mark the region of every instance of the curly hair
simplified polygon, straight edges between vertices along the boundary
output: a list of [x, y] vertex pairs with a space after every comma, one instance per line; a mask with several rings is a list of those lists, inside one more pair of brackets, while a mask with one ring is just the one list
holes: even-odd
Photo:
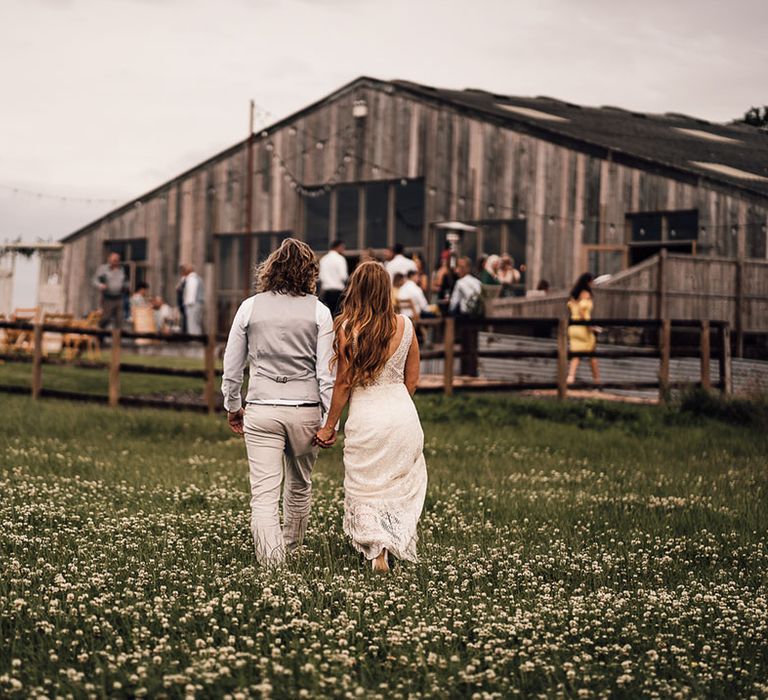
[[[369, 385], [379, 374], [387, 361], [389, 344], [396, 331], [397, 324], [392, 297], [392, 287], [389, 275], [380, 264], [370, 261], [359, 264], [351, 275], [341, 308], [341, 314], [335, 319], [334, 364], [342, 355], [347, 364], [349, 381], [352, 387]], [[347, 340], [343, 345], [339, 342], [342, 332]]]
[[294, 238], [286, 238], [277, 250], [271, 253], [268, 258], [256, 268], [256, 292], [272, 292], [294, 296], [303, 296], [309, 294], [315, 294], [319, 268], [317, 259], [311, 248], [304, 242]]

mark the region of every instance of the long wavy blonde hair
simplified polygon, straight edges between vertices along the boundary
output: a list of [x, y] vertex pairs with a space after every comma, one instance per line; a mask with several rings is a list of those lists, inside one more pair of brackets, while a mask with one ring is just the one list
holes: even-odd
[[304, 242], [294, 238], [286, 238], [278, 248], [262, 263], [256, 268], [256, 288], [259, 293], [268, 291], [295, 296], [301, 296], [309, 294], [315, 294], [319, 268], [316, 256], [310, 247]]
[[[397, 325], [392, 296], [392, 287], [389, 275], [381, 265], [376, 262], [370, 261], [359, 264], [352, 274], [342, 303], [340, 315], [335, 318], [334, 363], [342, 356], [346, 363], [350, 387], [369, 385], [382, 370], [388, 358], [389, 343], [395, 334]], [[339, 340], [342, 331], [346, 340], [342, 348]]]

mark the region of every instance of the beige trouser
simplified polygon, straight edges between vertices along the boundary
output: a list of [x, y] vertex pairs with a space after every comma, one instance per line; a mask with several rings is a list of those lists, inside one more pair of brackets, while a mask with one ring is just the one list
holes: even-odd
[[[321, 425], [321, 407], [303, 407], [248, 404], [245, 411], [244, 424], [245, 441], [249, 463], [249, 473], [251, 493], [251, 524], [257, 559], [265, 563], [280, 563], [284, 558], [286, 548], [291, 549], [301, 544], [305, 535], [311, 506], [311, 474], [319, 449], [312, 446], [312, 438]], [[283, 478], [283, 529], [280, 525], [279, 511], [280, 489]]]

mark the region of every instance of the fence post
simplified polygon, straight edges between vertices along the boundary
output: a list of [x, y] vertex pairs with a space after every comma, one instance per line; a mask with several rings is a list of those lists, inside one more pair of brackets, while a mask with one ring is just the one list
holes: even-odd
[[565, 399], [567, 395], [568, 354], [568, 340], [567, 336], [568, 324], [568, 318], [562, 317], [558, 320], [557, 329], [557, 387], [558, 399]]
[[728, 324], [723, 324], [720, 331], [720, 345], [719, 362], [721, 390], [724, 395], [728, 395], [732, 393], [733, 388], [732, 383], [732, 366], [731, 349], [730, 328]]
[[710, 336], [710, 325], [709, 320], [702, 320], [700, 334], [700, 369], [701, 385], [703, 389], [708, 390], [711, 388], [710, 364], [711, 359]]
[[444, 395], [451, 396], [453, 392], [454, 354], [455, 332], [455, 320], [451, 315], [444, 318], [444, 366], [443, 375]]
[[659, 378], [659, 403], [663, 403], [667, 400], [669, 392], [670, 373], [671, 335], [671, 323], [669, 319], [665, 319], [661, 321], [660, 342], [660, 355]]
[[209, 327], [205, 349], [205, 387], [204, 391], [207, 408], [209, 414], [214, 413], [216, 408], [215, 393], [215, 361], [216, 333]]
[[32, 368], [31, 391], [32, 398], [36, 400], [40, 397], [42, 386], [42, 364], [43, 342], [43, 330], [41, 321], [35, 321], [33, 331], [33, 359]]
[[110, 407], [117, 407], [119, 403], [120, 393], [120, 366], [121, 344], [121, 329], [113, 326], [111, 334], [111, 349], [109, 369], [109, 378], [108, 403]]

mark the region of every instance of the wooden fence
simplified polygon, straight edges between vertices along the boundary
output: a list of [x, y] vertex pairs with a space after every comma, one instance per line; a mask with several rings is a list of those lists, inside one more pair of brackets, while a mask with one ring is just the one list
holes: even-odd
[[[706, 389], [713, 388], [710, 373], [710, 362], [713, 356], [719, 360], [719, 390], [728, 395], [732, 390], [731, 340], [729, 324], [719, 321], [670, 320], [606, 319], [576, 322], [563, 318], [512, 318], [456, 319], [449, 317], [442, 319], [424, 319], [416, 322], [418, 327], [434, 334], [437, 341], [434, 348], [422, 350], [422, 360], [439, 359], [443, 364], [442, 382], [419, 389], [428, 392], [438, 391], [450, 396], [456, 391], [501, 391], [556, 390], [559, 399], [566, 398], [569, 390], [593, 385], [567, 385], [568, 361], [572, 357], [623, 358], [659, 358], [658, 382], [618, 382], [601, 384], [601, 388], [619, 390], [658, 390], [660, 402], [666, 400], [671, 389], [690, 387], [690, 383], [672, 382], [670, 378], [670, 358], [675, 357], [696, 357], [700, 359], [700, 378], [698, 384]], [[31, 362], [31, 395], [34, 399], [45, 397], [106, 402], [110, 406], [126, 405], [131, 406], [202, 409], [212, 413], [218, 409], [216, 378], [222, 373], [215, 368], [216, 345], [224, 338], [211, 334], [198, 336], [137, 333], [130, 331], [69, 328], [57, 324], [0, 322], [0, 328], [30, 331], [34, 334], [32, 355], [3, 354], [0, 359], [11, 362]], [[43, 356], [43, 332], [76, 333], [111, 339], [108, 363], [78, 362], [73, 364], [86, 368], [102, 368], [108, 371], [108, 392], [106, 397], [87, 393], [47, 389], [43, 386], [42, 367], [46, 364], [64, 364], [63, 360]], [[138, 373], [203, 379], [203, 405], [193, 405], [160, 399], [121, 396], [120, 384], [121, 373]], [[166, 343], [194, 343], [204, 345], [204, 370], [172, 368], [121, 362], [123, 339], [156, 341]], [[568, 325], [592, 325], [607, 328], [640, 328], [653, 333], [656, 338], [656, 346], [614, 349], [605, 344], [593, 353], [568, 351]], [[547, 358], [556, 360], [556, 371], [552, 382], [489, 381], [478, 377], [478, 365], [481, 358], [527, 359]], [[555, 350], [479, 349], [477, 339], [480, 331], [488, 328], [495, 332], [536, 328], [556, 337]], [[673, 332], [698, 335], [696, 348], [673, 348]], [[0, 385], [0, 391], [20, 393], [25, 391], [24, 387]], [[712, 334], [715, 338], [716, 354], [712, 352]], [[457, 361], [460, 365], [459, 377], [454, 369]]]
[[[218, 337], [212, 334], [201, 335], [140, 333], [118, 329], [107, 330], [91, 328], [71, 327], [58, 324], [11, 322], [0, 322], [0, 328], [32, 332], [32, 350], [30, 354], [7, 353], [0, 355], [0, 360], [7, 362], [32, 362], [30, 395], [35, 399], [45, 397], [104, 402], [113, 407], [120, 405], [169, 408], [201, 408], [158, 399], [120, 396], [120, 373], [137, 373], [177, 377], [198, 378], [204, 381], [203, 395], [204, 401], [202, 408], [212, 413], [217, 409], [216, 379], [221, 373], [215, 368], [215, 356]], [[192, 343], [204, 346], [204, 369], [172, 368], [121, 362], [123, 339], [151, 341], [176, 344]], [[43, 335], [47, 333], [76, 334], [110, 340], [108, 363], [88, 362], [67, 362], [44, 355]], [[87, 393], [44, 388], [42, 378], [42, 365], [58, 365], [67, 364], [92, 369], [106, 369], [108, 373], [108, 392], [106, 397]], [[0, 385], [0, 392], [21, 393], [22, 387]]]
[[[663, 252], [615, 275], [610, 279], [594, 288], [595, 311], [605, 317], [642, 320], [663, 319], [726, 321], [733, 330], [735, 355], [742, 357], [747, 334], [768, 334], [768, 260], [725, 258], [669, 254]], [[488, 315], [494, 318], [536, 318], [561, 315], [566, 307], [569, 292], [565, 290], [538, 297], [496, 299], [489, 302]]]
[[[455, 380], [455, 359], [461, 360], [461, 374], [474, 376], [478, 374], [478, 360], [482, 358], [517, 359], [547, 358], [556, 360], [555, 380], [551, 382], [522, 382], [488, 381], [480, 383], [462, 382], [459, 388], [482, 391], [555, 389], [559, 398], [566, 398], [569, 388], [585, 388], [593, 385], [567, 384], [568, 362], [572, 357], [591, 358], [659, 358], [658, 382], [624, 382], [602, 383], [601, 389], [630, 390], [658, 389], [660, 401], [666, 400], [671, 389], [688, 387], [691, 382], [671, 382], [670, 377], [670, 358], [693, 357], [700, 359], [700, 378], [698, 384], [707, 389], [713, 388], [710, 373], [710, 363], [713, 356], [719, 360], [720, 380], [716, 386], [725, 394], [732, 393], [732, 364], [730, 326], [726, 323], [718, 321], [610, 319], [586, 321], [570, 321], [565, 318], [519, 318], [464, 320], [457, 321], [452, 318], [437, 321], [443, 328], [445, 340], [441, 349], [421, 352], [422, 359], [443, 359], [443, 380], [441, 390], [450, 396], [457, 387]], [[655, 348], [641, 347], [634, 349], [611, 349], [610, 344], [592, 352], [573, 352], [568, 350], [568, 325], [586, 325], [606, 328], [639, 328], [652, 331], [658, 336]], [[507, 330], [538, 328], [555, 335], [556, 350], [543, 350], [479, 349], [477, 339], [480, 330], [490, 328], [495, 332]], [[697, 348], [673, 348], [672, 339], [673, 331], [698, 335]], [[716, 334], [716, 354], [712, 352], [712, 332]]]

